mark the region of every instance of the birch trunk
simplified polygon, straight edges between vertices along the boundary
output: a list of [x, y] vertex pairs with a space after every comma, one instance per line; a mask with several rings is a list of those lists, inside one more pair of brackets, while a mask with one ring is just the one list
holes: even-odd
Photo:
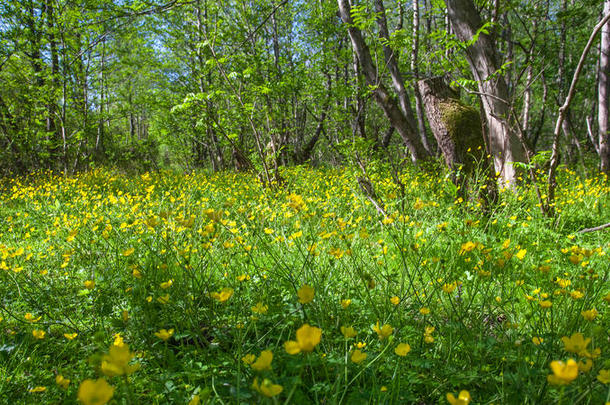
[[[610, 175], [610, 135], [609, 131], [610, 87], [610, 22], [603, 25], [601, 39], [599, 71], [598, 94], [598, 115], [599, 137], [599, 151], [601, 159], [601, 170]], [[603, 14], [606, 15], [610, 14], [610, 0], [604, 0]]]

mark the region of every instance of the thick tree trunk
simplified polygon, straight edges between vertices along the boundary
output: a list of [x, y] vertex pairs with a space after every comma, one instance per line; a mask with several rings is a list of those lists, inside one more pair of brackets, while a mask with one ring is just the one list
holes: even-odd
[[514, 185], [516, 180], [516, 171], [511, 162], [524, 162], [524, 152], [510, 122], [509, 92], [505, 79], [496, 73], [500, 66], [492, 38], [483, 32], [477, 33], [482, 26], [482, 22], [472, 0], [446, 0], [453, 31], [461, 41], [470, 41], [477, 34], [479, 39], [466, 49], [466, 55], [473, 74], [478, 83], [479, 89], [488, 127], [489, 145], [494, 161], [495, 171], [499, 172], [506, 185]]
[[[610, 134], [609, 121], [610, 99], [610, 22], [602, 27], [600, 54], [598, 90], [598, 115], [599, 137], [599, 151], [601, 159], [601, 170], [610, 175]], [[610, 14], [610, 0], [605, 0], [603, 11], [604, 15]]]
[[480, 116], [477, 110], [460, 102], [457, 95], [444, 81], [442, 77], [437, 77], [418, 81], [418, 87], [423, 99], [426, 113], [430, 127], [442, 153], [447, 166], [453, 169], [461, 165], [465, 166], [466, 172], [470, 172], [478, 162], [484, 160], [485, 154], [484, 139], [483, 139]]
[[388, 90], [378, 76], [377, 69], [373, 63], [368, 46], [366, 44], [359, 29], [355, 27], [350, 13], [351, 7], [348, 0], [338, 0], [339, 10], [342, 20], [347, 26], [349, 36], [351, 40], [354, 51], [358, 58], [361, 68], [367, 84], [373, 88], [373, 95], [392, 125], [396, 128], [410, 152], [412, 160], [415, 162], [425, 160], [430, 156], [427, 152], [417, 134], [417, 132], [412, 122], [407, 119]]

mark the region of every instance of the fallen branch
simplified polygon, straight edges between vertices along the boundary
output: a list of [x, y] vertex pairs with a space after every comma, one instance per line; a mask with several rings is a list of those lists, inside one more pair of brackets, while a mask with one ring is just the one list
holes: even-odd
[[610, 223], [608, 223], [596, 227], [583, 229], [577, 232], [578, 233], [585, 233], [592, 232], [605, 229], [610, 227]]

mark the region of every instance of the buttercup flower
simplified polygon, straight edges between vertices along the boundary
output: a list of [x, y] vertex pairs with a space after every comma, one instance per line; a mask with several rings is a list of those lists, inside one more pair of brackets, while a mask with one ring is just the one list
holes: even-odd
[[447, 393], [446, 397], [448, 401], [451, 405], [467, 405], [471, 402], [471, 397], [469, 392], [465, 390], [463, 390], [459, 393], [457, 398], [451, 393]]
[[114, 345], [110, 346], [109, 353], [102, 357], [101, 370], [104, 374], [110, 377], [116, 376], [127, 375], [131, 374], [140, 368], [140, 364], [128, 364], [135, 357], [134, 353], [130, 352], [127, 343], [120, 346]]
[[267, 397], [271, 397], [275, 396], [279, 394], [283, 391], [283, 387], [277, 384], [273, 384], [269, 379], [264, 379], [262, 383], [259, 385], [257, 378], [255, 378], [252, 385], [253, 389]]
[[315, 292], [314, 288], [306, 284], [305, 284], [297, 291], [298, 299], [299, 297], [298, 302], [302, 304], [304, 304], [312, 302], [314, 297]]
[[411, 348], [409, 344], [405, 343], [401, 343], [397, 345], [397, 346], [394, 350], [396, 355], [403, 357], [407, 355], [410, 352]]
[[233, 295], [234, 291], [232, 288], [225, 287], [219, 292], [214, 292], [210, 294], [211, 297], [216, 300], [220, 302], [225, 302]]
[[96, 380], [86, 379], [79, 386], [77, 397], [84, 405], [103, 405], [110, 401], [114, 393], [114, 388], [107, 383], [105, 379], [100, 379]]
[[578, 332], [573, 334], [569, 338], [564, 336], [561, 340], [564, 344], [564, 349], [569, 352], [577, 354], [581, 356], [586, 355], [587, 351], [587, 347], [591, 340], [591, 338], [585, 339], [582, 333]]
[[594, 308], [593, 309], [580, 312], [584, 319], [585, 319], [589, 321], [593, 321], [597, 316], [598, 315], [598, 311]]
[[287, 353], [292, 354], [297, 354], [301, 352], [309, 352], [313, 351], [314, 347], [319, 344], [321, 337], [322, 329], [305, 324], [296, 331], [296, 341], [289, 341], [285, 342], [285, 349]]
[[357, 333], [353, 327], [346, 327], [342, 326], [340, 329], [343, 336], [347, 339], [355, 337], [357, 334]]
[[576, 361], [572, 359], [569, 359], [566, 364], [562, 361], [551, 361], [550, 367], [553, 372], [553, 374], [547, 376], [548, 382], [554, 385], [566, 385], [570, 383], [577, 378], [578, 374], [578, 365]]
[[373, 328], [373, 330], [377, 333], [380, 340], [382, 340], [386, 338], [392, 334], [393, 332], [393, 327], [388, 324], [384, 324], [384, 325], [380, 327], [379, 322], [378, 320], [376, 324]]
[[168, 329], [170, 330], [162, 329], [157, 332], [154, 333], [155, 336], [164, 341], [167, 341], [174, 333], [174, 329]]
[[351, 299], [344, 299], [340, 302], [343, 309], [346, 309], [351, 303]]
[[33, 330], [32, 333], [33, 337], [37, 339], [44, 339], [46, 332], [42, 330]]
[[271, 368], [271, 364], [273, 357], [272, 351], [268, 350], [263, 350], [257, 359], [251, 365], [252, 368], [257, 371], [270, 370]]
[[367, 358], [367, 354], [362, 352], [358, 349], [353, 351], [350, 358], [352, 362], [358, 364], [365, 360]]
[[67, 389], [71, 381], [71, 380], [64, 377], [64, 376], [60, 374], [56, 376], [55, 380], [57, 385], [64, 389]]

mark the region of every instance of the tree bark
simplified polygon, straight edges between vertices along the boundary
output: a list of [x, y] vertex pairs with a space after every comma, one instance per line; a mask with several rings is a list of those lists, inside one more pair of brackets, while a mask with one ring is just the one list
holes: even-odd
[[[610, 175], [610, 135], [609, 131], [610, 89], [610, 21], [602, 27], [600, 54], [598, 92], [598, 114], [599, 150], [601, 161], [601, 170]], [[604, 0], [603, 14], [606, 15], [610, 14], [610, 0]]]
[[[413, 0], [413, 21], [412, 44], [411, 67], [412, 72], [416, 80], [419, 79], [418, 61], [419, 47], [419, 0]], [[426, 150], [431, 154], [433, 153], [432, 148], [429, 142], [426, 133], [426, 128], [421, 94], [418, 85], [414, 86], [415, 104], [418, 131], [423, 144]]]
[[381, 81], [378, 75], [377, 69], [372, 60], [369, 49], [365, 42], [359, 29], [355, 27], [350, 13], [351, 7], [348, 0], [338, 0], [339, 12], [342, 20], [347, 26], [348, 33], [354, 50], [358, 58], [364, 76], [367, 84], [372, 87], [374, 97], [383, 110], [386, 116], [399, 133], [410, 152], [412, 161], [417, 162], [425, 160], [430, 156], [427, 152], [418, 136], [413, 124], [409, 122], [386, 87]]
[[490, 151], [493, 157], [496, 172], [500, 173], [505, 185], [514, 186], [517, 177], [516, 171], [511, 162], [524, 162], [524, 152], [510, 122], [509, 90], [504, 77], [497, 73], [500, 66], [493, 39], [488, 35], [479, 31], [483, 24], [472, 0], [446, 0], [452, 28], [459, 39], [464, 42], [470, 41], [478, 34], [478, 40], [466, 49], [466, 55], [474, 77], [477, 81], [481, 99], [487, 121]]

